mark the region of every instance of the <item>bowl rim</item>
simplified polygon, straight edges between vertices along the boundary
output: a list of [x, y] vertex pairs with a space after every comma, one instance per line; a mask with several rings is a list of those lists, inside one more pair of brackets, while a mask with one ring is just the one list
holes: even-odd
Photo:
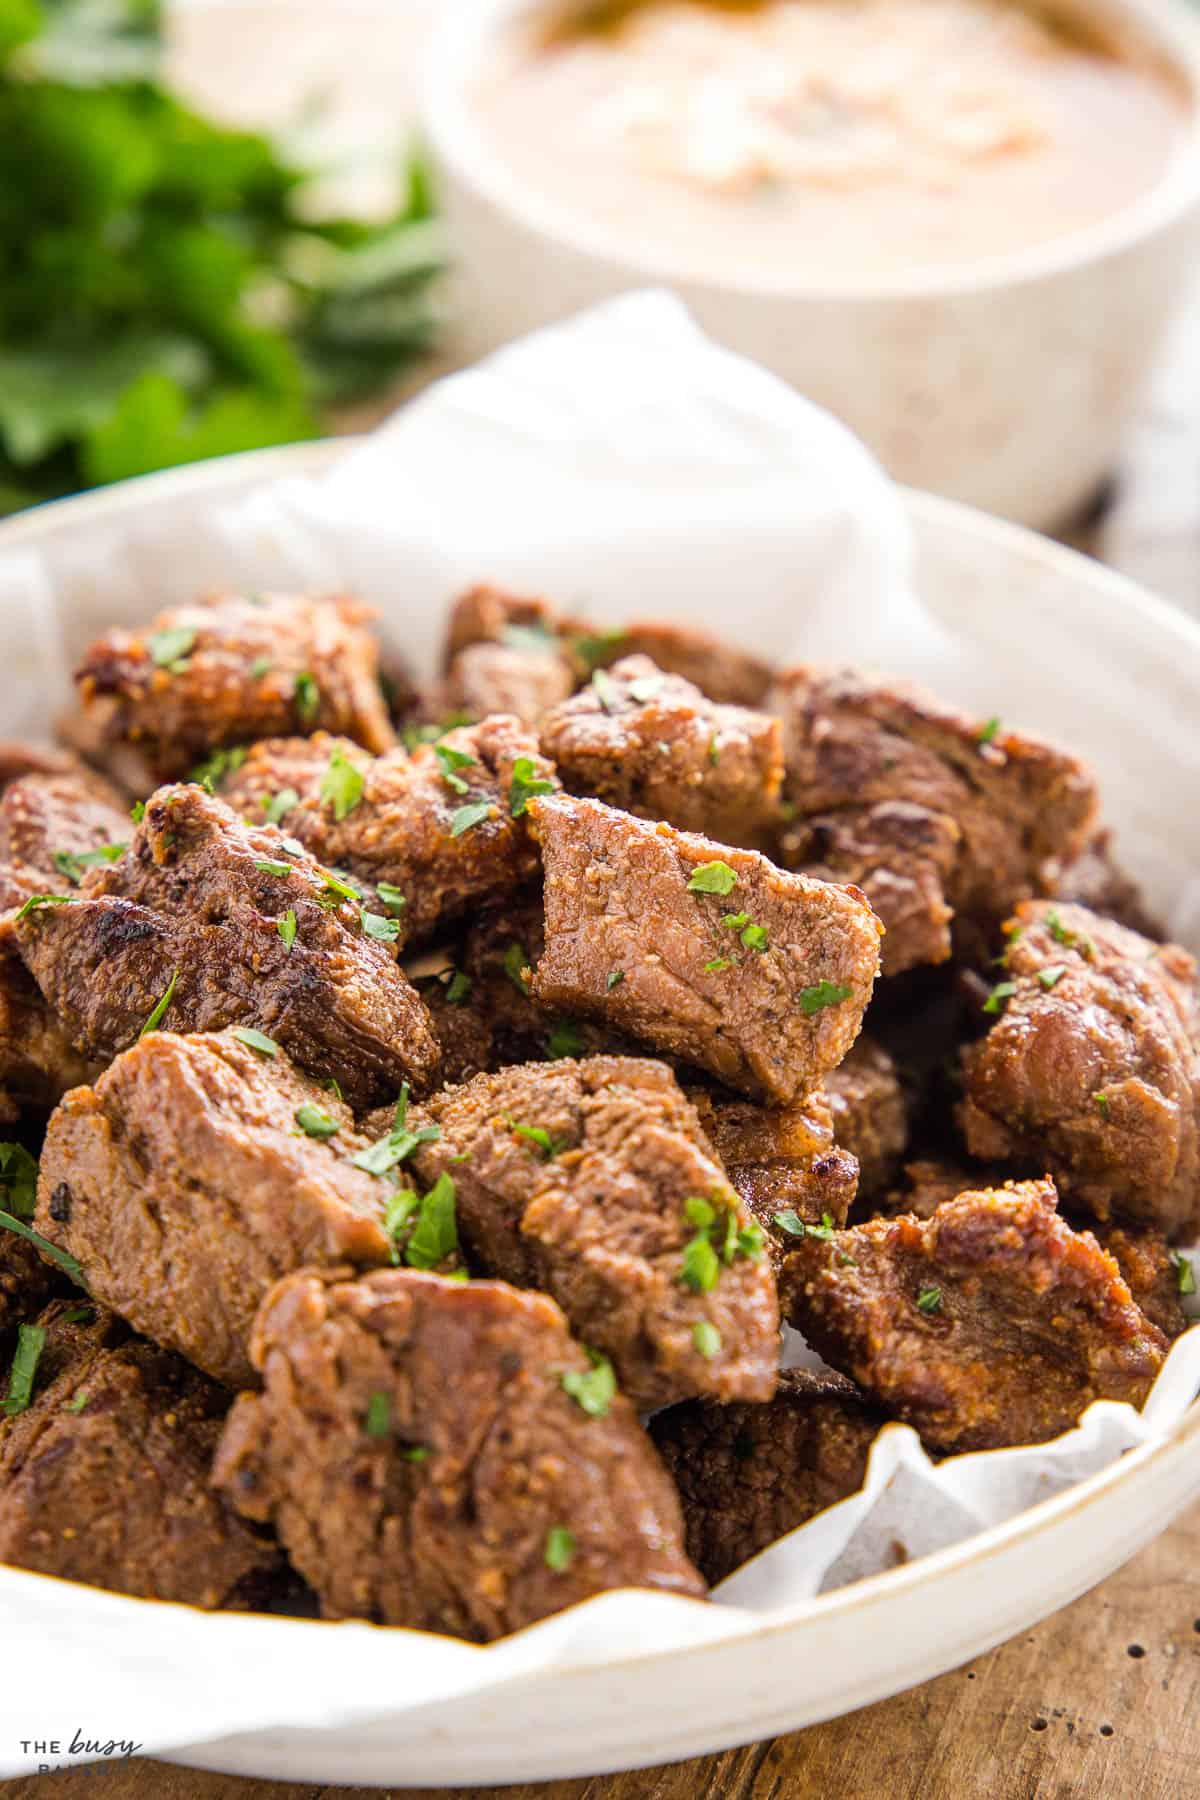
[[[1030, 1542], [1072, 1515], [1081, 1514], [1149, 1467], [1185, 1457], [1194, 1458], [1200, 1488], [1200, 1396], [1171, 1427], [1063, 1491], [951, 1545], [761, 1617], [745, 1635], [758, 1638], [792, 1629], [809, 1618], [850, 1614], [874, 1600], [970, 1567], [1019, 1542]], [[153, 473], [37, 506], [0, 523], [0, 554], [57, 534], [58, 530], [104, 524], [147, 505], [203, 496], [211, 490], [247, 491], [266, 479], [318, 477], [364, 440], [349, 436], [238, 453]], [[937, 530], [941, 526], [992, 544], [1003, 553], [1054, 567], [1077, 582], [1081, 590], [1106, 590], [1113, 600], [1131, 602], [1159, 629], [1182, 638], [1200, 655], [1200, 622], [1123, 575], [1041, 535], [958, 502], [913, 489], [900, 488], [905, 508], [914, 521]], [[728, 1640], [720, 1638], [669, 1649], [628, 1647], [614, 1663], [621, 1667], [721, 1650]], [[274, 1626], [328, 1628], [332, 1622], [251, 1613], [206, 1612], [185, 1607], [196, 1622], [222, 1629], [235, 1619], [267, 1620]], [[92, 1601], [111, 1606], [175, 1606], [179, 1604], [88, 1589]], [[569, 1652], [551, 1671], [556, 1678], [595, 1670], [595, 1660], [573, 1661]], [[77, 1587], [57, 1576], [0, 1568], [0, 1582], [7, 1576]], [[353, 1621], [354, 1626], [397, 1637], [399, 1629]], [[405, 1630], [406, 1637], [437, 1635]], [[485, 1657], [491, 1646], [474, 1646]]]
[[437, 21], [422, 60], [418, 103], [421, 128], [445, 179], [447, 175], [512, 223], [546, 242], [642, 284], [660, 284], [747, 303], [802, 302], [857, 304], [988, 294], [1051, 279], [1100, 263], [1162, 234], [1200, 208], [1200, 15], [1189, 0], [1101, 0], [1108, 15], [1131, 25], [1163, 55], [1183, 81], [1187, 94], [1187, 118], [1166, 169], [1139, 197], [1093, 224], [1030, 247], [952, 264], [925, 264], [910, 270], [860, 278], [756, 277], [753, 281], [656, 258], [652, 252], [621, 246], [598, 228], [543, 203], [528, 185], [507, 171], [472, 116], [469, 100], [472, 79], [488, 43], [512, 18], [541, 8], [545, 0], [457, 0]]

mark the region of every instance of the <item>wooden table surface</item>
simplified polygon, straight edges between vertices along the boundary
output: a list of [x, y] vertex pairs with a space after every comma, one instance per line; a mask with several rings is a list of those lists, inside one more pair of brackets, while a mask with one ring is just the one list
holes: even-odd
[[[719, 1756], [614, 1777], [469, 1791], [535, 1800], [825, 1800], [1075, 1800], [1200, 1800], [1200, 1506], [1108, 1581], [1034, 1630], [960, 1669], [891, 1700], [826, 1725]], [[1103, 512], [1064, 535], [1200, 616], [1200, 305], [1178, 330], [1132, 430]], [[303, 1800], [378, 1792], [242, 1780], [136, 1761], [0, 1783], [5, 1800]], [[230, 102], [227, 38], [197, 18], [184, 34], [188, 70], [201, 90]], [[306, 5], [292, 10], [291, 52], [309, 68], [329, 69], [328, 8]], [[375, 71], [370, 104], [395, 106], [400, 57], [355, 59]], [[287, 91], [276, 68], [270, 109], [277, 112]], [[426, 0], [406, 0], [412, 18], [431, 10]], [[305, 13], [312, 17], [307, 32], [295, 23]], [[416, 1800], [432, 1790], [405, 1790]]]

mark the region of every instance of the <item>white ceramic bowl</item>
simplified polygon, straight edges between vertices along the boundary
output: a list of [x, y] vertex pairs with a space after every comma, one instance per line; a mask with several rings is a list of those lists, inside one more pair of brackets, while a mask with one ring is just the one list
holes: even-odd
[[456, 268], [456, 321], [464, 361], [604, 297], [651, 282], [675, 288], [709, 334], [773, 370], [852, 427], [897, 479], [1043, 529], [1062, 523], [1092, 497], [1112, 468], [1119, 439], [1170, 317], [1186, 292], [1200, 237], [1200, 12], [1186, 0], [1092, 0], [1091, 8], [1130, 21], [1177, 66], [1188, 88], [1193, 116], [1166, 176], [1141, 199], [1095, 226], [1034, 248], [943, 271], [916, 271], [895, 278], [824, 282], [817, 267], [808, 281], [774, 289], [739, 284], [726, 270], [707, 278], [681, 278], [639, 251], [617, 252], [581, 218], [568, 221], [504, 169], [472, 114], [472, 85], [502, 27], [538, 0], [459, 0], [447, 10], [431, 46], [424, 88], [424, 126], [436, 167]]
[[[602, 1662], [573, 1656], [570, 1638], [552, 1674], [507, 1681], [470, 1699], [388, 1718], [389, 1699], [404, 1691], [406, 1658], [436, 1653], [437, 1642], [406, 1632], [372, 1632], [363, 1656], [362, 1628], [153, 1608], [173, 1615], [171, 1673], [184, 1724], [170, 1745], [178, 1760], [240, 1774], [328, 1783], [433, 1786], [533, 1780], [605, 1772], [717, 1750], [848, 1712], [952, 1668], [1063, 1606], [1130, 1557], [1200, 1495], [1200, 1407], [1197, 1403], [1173, 1430], [1063, 1494], [963, 1543], [774, 1615], [739, 1638], [664, 1655], [630, 1644]], [[1100, 661], [1122, 669], [1146, 700], [1138, 730], [1098, 708], [1088, 731], [1071, 737], [1104, 775], [1124, 776], [1113, 822], [1136, 845], [1156, 904], [1170, 898], [1154, 867], [1153, 844], [1171, 841], [1200, 867], [1200, 826], [1190, 799], [1200, 781], [1200, 742], [1189, 728], [1200, 683], [1200, 626], [1082, 557], [944, 501], [912, 493], [906, 500], [917, 544], [917, 588], [937, 618], [987, 650], [998, 679], [1017, 679], [1021, 700], [1006, 715], [1051, 729], [1067, 646], [1085, 643]], [[188, 535], [198, 510], [246, 496], [264, 481], [327, 467], [341, 447], [327, 444], [239, 457], [155, 476], [32, 512], [0, 526], [0, 552], [60, 548], [87, 588], [89, 557], [111, 527]], [[353, 1652], [363, 1669], [362, 1700], [381, 1715], [370, 1725], [277, 1730], [206, 1743], [205, 1692], [213, 1668], [251, 1673], [263, 1658], [304, 1670], [300, 1688], [315, 1695]], [[137, 1668], [139, 1624], [151, 1605], [0, 1568], [0, 1632], [29, 1646], [22, 1620], [36, 1592], [68, 1642], [100, 1612], [119, 1623], [122, 1667]], [[0, 1751], [29, 1734], [31, 1702], [14, 1664], [0, 1701]], [[53, 1683], [64, 1718], [86, 1717], [88, 1695]], [[129, 1725], [138, 1731], [137, 1675], [130, 1677]], [[1034, 664], [1047, 679], [1019, 685]]]

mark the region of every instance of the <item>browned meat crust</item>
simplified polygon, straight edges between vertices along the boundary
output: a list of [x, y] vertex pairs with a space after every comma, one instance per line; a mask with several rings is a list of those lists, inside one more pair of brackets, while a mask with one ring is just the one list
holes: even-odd
[[593, 796], [645, 818], [665, 820], [683, 830], [702, 832], [722, 842], [761, 847], [777, 824], [783, 772], [781, 726], [777, 719], [743, 708], [717, 704], [682, 677], [664, 674], [645, 656], [632, 656], [596, 673], [593, 683], [549, 713], [541, 723], [541, 748], [554, 760], [569, 792]]
[[480, 643], [468, 645], [454, 657], [439, 696], [442, 710], [481, 719], [491, 714], [507, 714], [531, 725], [573, 692], [576, 677], [570, 664], [551, 639], [544, 646], [536, 643], [526, 646], [503, 643]]
[[985, 1039], [963, 1051], [966, 1090], [960, 1117], [968, 1148], [980, 1158], [1019, 1161], [1050, 1170], [1068, 1202], [1105, 1218], [1115, 1212], [1162, 1229], [1169, 1236], [1191, 1232], [1200, 1221], [1200, 1065], [1195, 1046], [1197, 1011], [1194, 963], [1178, 946], [1159, 946], [1081, 907], [1053, 903], [1027, 903], [1018, 908], [992, 1006], [1003, 1010]]
[[1115, 1262], [1088, 1233], [1076, 1233], [1057, 1215], [1054, 1184], [1044, 1180], [965, 1194], [940, 1206], [929, 1219], [877, 1219], [821, 1240], [806, 1235], [785, 1263], [780, 1286], [786, 1314], [814, 1348], [890, 1413], [916, 1427], [928, 1448], [945, 1454], [1046, 1441], [1071, 1427], [1094, 1400], [1106, 1398], [1142, 1405], [1162, 1364], [1167, 1340], [1136, 1306]]
[[[85, 1054], [109, 1058], [135, 1041], [165, 994], [170, 1002], [158, 1023], [177, 1030], [219, 1030], [232, 1025], [256, 1028], [277, 1041], [300, 1066], [319, 1079], [337, 1078], [352, 1103], [365, 1105], [395, 1095], [404, 1079], [423, 1091], [436, 1078], [438, 1052], [425, 1009], [395, 961], [393, 947], [368, 933], [361, 906], [327, 887], [324, 870], [273, 827], [246, 828], [225, 804], [194, 784], [161, 789], [151, 798], [128, 852], [113, 866], [86, 871], [76, 901], [35, 910], [13, 927], [23, 958], [74, 1045]], [[284, 932], [291, 914], [297, 927], [290, 943]]]
[[764, 1548], [862, 1487], [873, 1440], [887, 1419], [841, 1376], [792, 1371], [782, 1375], [776, 1396], [766, 1405], [721, 1405], [697, 1400], [659, 1414], [650, 1426], [652, 1437], [678, 1487], [684, 1513], [688, 1555], [714, 1586]]
[[538, 858], [527, 827], [525, 807], [529, 783], [554, 783], [554, 768], [540, 756], [536, 738], [513, 718], [496, 716], [474, 727], [451, 730], [436, 744], [421, 744], [410, 754], [399, 747], [371, 761], [347, 741], [324, 736], [269, 741], [256, 746], [223, 786], [223, 796], [236, 811], [254, 820], [269, 815], [323, 863], [371, 884], [385, 883], [404, 897], [391, 902], [406, 943], [421, 943], [493, 897], [506, 897], [537, 874]]
[[381, 752], [395, 741], [379, 683], [379, 646], [363, 625], [373, 612], [346, 597], [223, 594], [161, 612], [149, 625], [133, 633], [116, 629], [90, 647], [76, 676], [84, 706], [98, 718], [108, 741], [137, 745], [161, 780], [179, 777], [216, 750], [264, 738], [319, 728], [349, 737], [371, 751]]
[[[563, 1309], [576, 1337], [612, 1360], [623, 1390], [643, 1409], [702, 1393], [726, 1399], [767, 1399], [775, 1387], [778, 1358], [778, 1310], [774, 1282], [759, 1236], [707, 1144], [697, 1116], [669, 1070], [657, 1062], [617, 1056], [512, 1068], [436, 1095], [421, 1112], [441, 1127], [441, 1138], [418, 1149], [415, 1164], [426, 1187], [445, 1172], [457, 1185], [459, 1227], [471, 1258], [492, 1276], [548, 1291]], [[709, 1219], [690, 1217], [700, 1206]]]
[[104, 849], [127, 842], [132, 830], [129, 815], [115, 789], [89, 771], [75, 769], [63, 773], [23, 775], [9, 782], [0, 795], [0, 908], [19, 906], [33, 893], [65, 892], [78, 883], [86, 866]]
[[107, 1310], [59, 1300], [39, 1317], [46, 1336], [29, 1409], [0, 1422], [0, 1562], [136, 1596], [211, 1608], [243, 1605], [281, 1561], [276, 1546], [241, 1521], [208, 1487], [209, 1468], [230, 1396], [178, 1358], [136, 1338]]
[[67, 1028], [54, 1016], [19, 954], [12, 912], [0, 919], [0, 1120], [12, 1122], [25, 1110], [48, 1111], [66, 1091], [98, 1073], [101, 1066], [82, 1055], [72, 1046]]
[[[533, 976], [533, 994], [544, 1004], [595, 1018], [708, 1070], [729, 1086], [785, 1104], [806, 1092], [843, 1058], [859, 1029], [878, 966], [880, 924], [859, 892], [784, 873], [755, 852], [733, 849], [616, 811], [597, 801], [557, 796], [531, 801], [530, 811], [545, 866], [546, 947]], [[711, 890], [715, 866], [720, 891]]]
[[1183, 1312], [1180, 1296], [1180, 1268], [1161, 1233], [1153, 1230], [1142, 1230], [1111, 1222], [1106, 1224], [1092, 1223], [1088, 1227], [1106, 1252], [1115, 1259], [1136, 1303], [1148, 1319], [1171, 1341], [1183, 1333], [1190, 1322]]
[[839, 1144], [857, 1159], [860, 1171], [858, 1190], [860, 1197], [868, 1201], [882, 1192], [891, 1179], [908, 1140], [907, 1109], [893, 1057], [878, 1043], [864, 1034], [852, 1046], [843, 1062], [824, 1077], [824, 1086], [832, 1111], [833, 1129]]
[[259, 1315], [252, 1348], [265, 1393], [240, 1398], [229, 1420], [213, 1472], [217, 1485], [246, 1516], [275, 1523], [293, 1564], [319, 1593], [324, 1613], [445, 1632], [481, 1641], [502, 1636], [605, 1589], [634, 1585], [699, 1596], [704, 1585], [684, 1555], [678, 1498], [625, 1397], [613, 1395], [602, 1415], [585, 1410], [564, 1388], [564, 1377], [586, 1378], [591, 1368], [552, 1301], [489, 1281], [458, 1285], [433, 1276], [396, 1269], [341, 1283], [304, 1272], [275, 1287]]
[[[94, 1085], [70, 1093], [51, 1118], [41, 1158], [37, 1229], [80, 1261], [90, 1291], [147, 1336], [234, 1388], [254, 1384], [247, 1348], [256, 1307], [275, 1279], [303, 1265], [385, 1265], [392, 1249], [383, 1225], [384, 1203], [394, 1185], [352, 1165], [370, 1142], [335, 1095], [298, 1074], [281, 1051], [272, 1059], [228, 1033], [183, 1037], [156, 1031], [118, 1057]], [[308, 1136], [299, 1123], [305, 1108], [321, 1130], [334, 1129], [329, 1137]]]
[[922, 692], [860, 674], [799, 667], [781, 677], [767, 704], [783, 716], [787, 775], [784, 795], [799, 817], [784, 839], [784, 862], [830, 879], [849, 880], [862, 887], [886, 926], [884, 973], [895, 974], [921, 963], [945, 961], [951, 953], [951, 921], [959, 913], [989, 932], [1019, 899], [1050, 891], [1060, 864], [1080, 853], [1095, 818], [1096, 798], [1092, 778], [1076, 759], [1038, 740], [961, 717]]

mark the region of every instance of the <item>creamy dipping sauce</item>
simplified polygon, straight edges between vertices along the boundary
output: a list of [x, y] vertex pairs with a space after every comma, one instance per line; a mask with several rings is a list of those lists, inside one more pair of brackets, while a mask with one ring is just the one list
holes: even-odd
[[789, 279], [873, 275], [968, 261], [1022, 249], [1094, 224], [1136, 200], [1162, 177], [1189, 118], [1183, 80], [1145, 48], [1103, 37], [1097, 28], [1004, 0], [638, 0], [534, 14], [515, 23], [474, 93], [477, 118], [498, 160], [538, 201], [593, 238], [677, 272], [784, 285]]

